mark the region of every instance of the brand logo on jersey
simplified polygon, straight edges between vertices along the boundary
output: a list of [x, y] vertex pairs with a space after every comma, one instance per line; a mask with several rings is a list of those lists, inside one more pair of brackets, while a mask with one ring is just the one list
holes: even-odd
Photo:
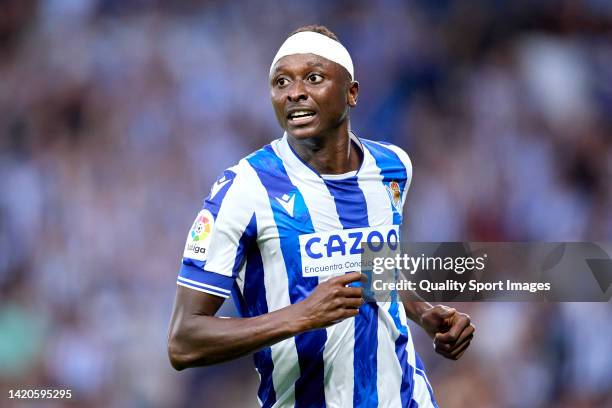
[[385, 186], [393, 207], [396, 211], [401, 213], [401, 193], [399, 185], [396, 181], [392, 181], [387, 185]]
[[189, 233], [184, 252], [183, 257], [197, 260], [204, 261], [206, 257], [206, 253], [211, 234], [214, 224], [214, 219], [209, 210], [202, 209], [196, 218]]
[[286, 212], [292, 217], [293, 217], [294, 205], [295, 194], [287, 195], [289, 194], [285, 194], [281, 197], [276, 197], [276, 199]]
[[349, 229], [302, 235], [299, 237], [302, 266], [302, 273], [304, 277], [333, 275], [362, 270], [362, 256], [365, 250], [376, 252], [386, 250], [396, 250], [399, 245], [398, 225], [385, 226]]
[[234, 179], [229, 179], [224, 176], [226, 175], [224, 175], [216, 181], [213, 185], [211, 189], [210, 197], [211, 201], [223, 187], [224, 186], [233, 180]]

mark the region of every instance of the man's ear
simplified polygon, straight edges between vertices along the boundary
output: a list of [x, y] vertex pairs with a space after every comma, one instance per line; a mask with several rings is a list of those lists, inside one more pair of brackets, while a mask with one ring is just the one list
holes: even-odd
[[348, 93], [347, 102], [350, 107], [354, 107], [357, 105], [357, 101], [359, 89], [359, 83], [356, 81], [352, 81], [349, 86]]

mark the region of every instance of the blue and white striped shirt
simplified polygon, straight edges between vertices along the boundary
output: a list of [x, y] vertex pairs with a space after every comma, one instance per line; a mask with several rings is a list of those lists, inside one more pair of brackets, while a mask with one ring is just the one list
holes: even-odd
[[[342, 255], [358, 246], [343, 240], [350, 234], [354, 238], [398, 235], [404, 201], [412, 176], [412, 165], [406, 153], [394, 145], [361, 139], [351, 134], [351, 140], [363, 151], [363, 163], [356, 173], [342, 176], [321, 176], [301, 160], [290, 147], [286, 135], [243, 159], [237, 165], [227, 169], [215, 183], [189, 233], [177, 284], [193, 289], [226, 298], [232, 295], [242, 317], [252, 317], [280, 309], [305, 299], [319, 283], [330, 277], [329, 273], [305, 273], [304, 266], [312, 259], [317, 262]], [[305, 332], [261, 350], [253, 356], [261, 380], [258, 397], [262, 407], [436, 407], [421, 361], [414, 349], [404, 310], [400, 302], [364, 303], [358, 315], [327, 328]]]

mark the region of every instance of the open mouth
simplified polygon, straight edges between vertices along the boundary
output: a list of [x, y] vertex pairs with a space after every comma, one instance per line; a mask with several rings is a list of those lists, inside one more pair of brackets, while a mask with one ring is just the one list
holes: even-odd
[[289, 114], [288, 117], [289, 122], [293, 124], [300, 124], [309, 122], [316, 114], [315, 112], [307, 110], [299, 110], [301, 111], [296, 111]]

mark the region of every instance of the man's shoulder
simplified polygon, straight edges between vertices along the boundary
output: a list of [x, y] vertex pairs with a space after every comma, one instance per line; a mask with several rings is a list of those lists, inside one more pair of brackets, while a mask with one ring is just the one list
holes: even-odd
[[379, 162], [387, 162], [391, 163], [400, 161], [405, 168], [411, 172], [412, 168], [412, 162], [407, 152], [401, 147], [385, 141], [377, 141], [360, 138], [362, 143], [374, 157]]
[[272, 142], [245, 156], [222, 172], [215, 182], [213, 189], [221, 185], [230, 187], [234, 190], [243, 190], [245, 193], [253, 188], [254, 184], [254, 178], [258, 178], [258, 174], [265, 170], [269, 170], [275, 166], [275, 161], [279, 160], [275, 154], [272, 146], [276, 141]]
[[238, 163], [248, 169], [248, 171], [261, 176], [266, 174], [273, 175], [281, 175], [286, 172], [284, 162], [279, 153], [279, 148], [278, 146], [282, 139], [277, 139], [246, 156]]
[[229, 173], [232, 175], [232, 178], [239, 176], [242, 178], [248, 177], [252, 173], [254, 165], [258, 161], [266, 158], [270, 158], [273, 154], [272, 142], [256, 150], [241, 158], [240, 160], [224, 170], [224, 174]]

